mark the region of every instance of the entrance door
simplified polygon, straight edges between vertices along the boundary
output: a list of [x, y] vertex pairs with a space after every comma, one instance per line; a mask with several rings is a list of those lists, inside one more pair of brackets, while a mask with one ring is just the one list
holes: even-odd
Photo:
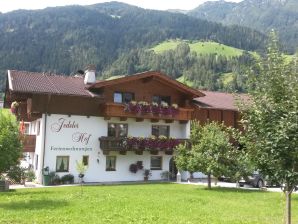
[[177, 173], [178, 171], [174, 160], [173, 157], [172, 157], [169, 162], [169, 171], [171, 174], [170, 178], [171, 180], [175, 180], [177, 175]]

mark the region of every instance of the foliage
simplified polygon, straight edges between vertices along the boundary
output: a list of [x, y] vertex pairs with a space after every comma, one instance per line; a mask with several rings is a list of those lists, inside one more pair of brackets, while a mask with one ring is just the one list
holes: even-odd
[[223, 124], [219, 124], [215, 122], [208, 123], [202, 126], [196, 121], [192, 122], [190, 141], [191, 141], [191, 149], [184, 145], [180, 146], [177, 150], [177, 154], [175, 160], [177, 167], [181, 170], [186, 170], [191, 172], [200, 171], [208, 175], [209, 182], [210, 184], [210, 174], [216, 177], [225, 176], [233, 176], [236, 169], [235, 168], [237, 165], [238, 152], [236, 148], [231, 144], [230, 139], [231, 138], [230, 133], [226, 130], [229, 130]]
[[283, 58], [278, 50], [278, 43], [275, 34], [271, 33], [272, 40], [268, 47], [268, 54], [265, 60], [260, 62], [259, 71], [259, 76], [253, 76], [254, 91], [250, 91], [250, 99], [248, 103], [240, 105], [243, 115], [242, 123], [245, 129], [245, 146], [256, 165], [262, 173], [266, 174], [278, 180], [282, 183], [293, 186], [298, 184], [298, 150], [297, 152], [298, 139], [297, 135], [298, 131], [298, 71], [294, 63], [290, 64], [285, 63]]
[[27, 181], [31, 182], [35, 180], [36, 178], [36, 176], [34, 171], [35, 170], [29, 169], [25, 171], [25, 177]]
[[150, 169], [144, 169], [144, 170], [143, 174], [145, 178], [147, 178], [152, 175], [152, 173]]
[[85, 174], [86, 170], [87, 172], [88, 166], [85, 166], [83, 162], [84, 161], [79, 161], [81, 162], [76, 161], [76, 169], [79, 174]]
[[243, 140], [248, 154], [255, 163], [256, 167], [264, 174], [269, 176], [269, 178], [277, 181], [284, 186], [284, 190], [287, 200], [287, 223], [290, 223], [290, 196], [296, 185], [298, 185], [298, 99], [298, 78], [297, 61], [292, 63], [286, 63], [284, 58], [278, 50], [278, 42], [275, 32], [270, 33], [271, 40], [268, 46], [268, 50], [267, 57], [259, 63], [259, 76], [253, 76], [252, 82], [254, 91], [250, 91], [250, 100], [241, 106], [241, 110], [243, 115], [242, 122], [245, 134]]
[[55, 174], [51, 179], [51, 184], [54, 185], [59, 185], [61, 183], [61, 179], [59, 175]]
[[138, 102], [134, 101], [130, 101], [126, 106], [124, 110], [127, 112], [133, 113], [136, 114], [150, 114], [150, 113], [156, 116], [162, 115], [165, 116], [175, 116], [179, 113], [178, 106], [177, 104], [168, 105], [166, 102], [161, 102], [161, 104], [153, 103], [149, 104], [148, 102], [142, 101]]
[[[253, 224], [257, 223], [264, 224], [268, 224], [283, 223], [283, 214], [281, 210], [283, 203], [280, 197], [280, 193], [266, 192], [250, 190], [219, 188], [215, 188], [211, 191], [206, 191], [205, 188], [196, 185], [174, 184], [153, 184], [135, 184], [103, 186], [84, 186], [84, 197], [79, 197], [78, 187], [60, 187], [25, 189], [19, 189], [5, 193], [0, 193], [0, 223], [85, 223], [87, 219], [89, 223], [109, 223], [113, 224], [120, 223], [126, 224], [131, 223], [144, 223], [149, 224], [162, 223], [193, 224], [204, 223], [221, 224], [225, 223], [234, 224]], [[293, 206], [298, 207], [298, 195], [294, 194]], [[293, 222], [298, 223], [298, 213], [293, 213]]]
[[71, 174], [67, 174], [61, 177], [61, 182], [64, 184], [70, 183], [70, 184], [74, 183], [74, 176]]
[[210, 21], [219, 22], [225, 25], [230, 25], [235, 24], [253, 28], [263, 32], [268, 32], [273, 29], [277, 30], [281, 37], [282, 42], [284, 46], [289, 52], [294, 53], [298, 40], [297, 36], [298, 18], [298, 4], [297, 0], [287, 0], [283, 1], [275, 0], [244, 0], [238, 4], [224, 1], [208, 2], [188, 12], [188, 14], [196, 17]]
[[[49, 8], [41, 10], [31, 11], [20, 10], [13, 12], [0, 14], [0, 65], [1, 81], [0, 90], [4, 87], [5, 69], [13, 69], [64, 74], [73, 74], [88, 63], [95, 64], [98, 71], [103, 71], [122, 53], [126, 53], [133, 49], [137, 49], [163, 41], [167, 39], [176, 38], [196, 40], [208, 39], [246, 50], [255, 50], [263, 47], [266, 37], [262, 34], [249, 28], [237, 27], [228, 27], [183, 15], [152, 10], [147, 10], [132, 6], [113, 2], [114, 3], [98, 4], [91, 6], [73, 6]], [[135, 67], [129, 66], [124, 74], [133, 74]], [[128, 60], [133, 61], [133, 57]], [[110, 15], [117, 15], [116, 17]]]
[[[251, 54], [245, 51], [240, 56], [228, 57], [224, 55], [210, 54], [201, 55], [191, 51], [188, 44], [183, 42], [172, 50], [168, 50], [158, 54], [151, 50], [145, 49], [141, 49], [133, 50], [128, 53], [124, 53], [102, 73], [104, 77], [109, 77], [110, 75], [133, 74], [137, 72], [142, 72], [150, 70], [160, 71], [170, 76], [175, 79], [179, 78], [183, 75], [183, 82], [190, 83], [192, 87], [196, 88], [212, 90], [233, 91], [246, 92], [247, 78], [245, 73], [248, 68], [253, 68], [255, 61], [255, 57]], [[233, 73], [232, 79], [226, 84], [222, 78], [222, 76], [227, 73]], [[127, 71], [131, 69], [131, 73]], [[139, 105], [135, 105], [136, 109]]]
[[10, 168], [7, 172], [7, 176], [11, 179], [17, 183], [21, 183], [21, 184], [25, 183], [26, 175], [26, 169], [21, 167], [17, 165], [11, 167]]
[[12, 116], [9, 112], [4, 110], [0, 110], [0, 174], [6, 171], [12, 166], [18, 164], [18, 160], [21, 156], [21, 144], [19, 139], [18, 124], [14, 116]]

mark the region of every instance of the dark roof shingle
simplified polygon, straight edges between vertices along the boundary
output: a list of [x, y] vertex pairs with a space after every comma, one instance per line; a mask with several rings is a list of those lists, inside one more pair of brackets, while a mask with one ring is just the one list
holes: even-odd
[[[197, 104], [198, 106], [204, 108], [212, 108], [216, 109], [233, 110], [238, 110], [238, 108], [236, 104], [235, 94], [219, 92], [205, 91], [201, 91], [206, 95], [203, 97], [193, 99], [197, 102]], [[248, 96], [244, 94], [238, 95], [239, 97], [245, 101], [248, 99]]]
[[47, 94], [47, 93], [59, 95], [68, 95], [79, 96], [92, 97], [95, 95], [89, 91], [85, 88], [89, 85], [85, 85], [83, 77], [79, 76], [69, 76], [55, 75], [47, 73], [43, 73], [31, 72], [23, 71], [9, 70], [9, 76], [11, 84], [10, 88], [15, 92], [28, 93], [40, 93]]

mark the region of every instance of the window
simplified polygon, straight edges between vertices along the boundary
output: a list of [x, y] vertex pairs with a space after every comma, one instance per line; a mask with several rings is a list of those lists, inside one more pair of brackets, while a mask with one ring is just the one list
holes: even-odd
[[30, 124], [28, 123], [24, 123], [25, 129], [24, 130], [24, 134], [30, 134], [30, 132], [29, 127], [30, 129]]
[[108, 126], [108, 136], [111, 137], [127, 137], [128, 129], [128, 124], [114, 123], [109, 123]]
[[158, 137], [162, 135], [163, 136], [167, 136], [165, 137], [169, 138], [170, 131], [170, 127], [165, 125], [153, 125], [152, 128], [152, 135]]
[[155, 95], [157, 96], [153, 96], [152, 101], [153, 102], [160, 104], [161, 102], [165, 102], [168, 103], [169, 106], [171, 103], [171, 97], [169, 96], [159, 96]]
[[124, 92], [115, 92], [114, 95], [114, 102], [117, 103], [128, 103], [133, 100], [134, 100], [134, 93]]
[[106, 156], [106, 171], [116, 171], [116, 156]]
[[162, 157], [160, 156], [151, 156], [150, 169], [153, 170], [161, 170], [162, 168]]
[[82, 161], [82, 163], [85, 165], [83, 166], [88, 166], [89, 162], [89, 156], [83, 156]]
[[69, 170], [69, 156], [57, 156], [56, 159], [56, 172], [68, 172]]
[[117, 103], [122, 103], [122, 93], [116, 92], [114, 94], [114, 102]]

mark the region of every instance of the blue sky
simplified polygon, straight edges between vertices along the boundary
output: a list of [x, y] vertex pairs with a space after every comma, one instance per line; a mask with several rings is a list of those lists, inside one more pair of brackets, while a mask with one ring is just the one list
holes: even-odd
[[[98, 3], [103, 2], [107, 2], [107, 0], [22, 0], [24, 1], [16, 0], [0, 0], [0, 12], [7, 12], [19, 9], [40, 9], [48, 7], [60, 6], [69, 5], [86, 5]], [[203, 3], [208, 0], [117, 0], [120, 2], [124, 2], [129, 4], [136, 5], [143, 8], [163, 10], [170, 9], [180, 9], [187, 10], [192, 9]], [[242, 0], [229, 0], [228, 1], [239, 2]]]

